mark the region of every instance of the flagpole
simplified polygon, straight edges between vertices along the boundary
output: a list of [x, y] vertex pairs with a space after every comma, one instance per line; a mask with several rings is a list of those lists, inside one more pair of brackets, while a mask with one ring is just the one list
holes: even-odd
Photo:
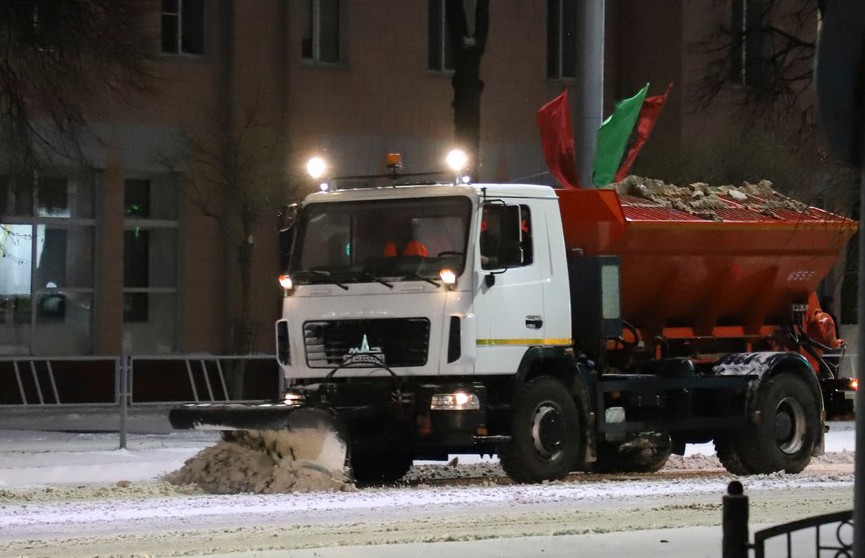
[[605, 6], [604, 0], [584, 0], [577, 3], [575, 27], [579, 38], [577, 44], [575, 82], [570, 96], [575, 145], [576, 165], [580, 183], [584, 187], [590, 187], [593, 183], [592, 175], [593, 163], [597, 147], [597, 134], [601, 124], [603, 115], [604, 38]]

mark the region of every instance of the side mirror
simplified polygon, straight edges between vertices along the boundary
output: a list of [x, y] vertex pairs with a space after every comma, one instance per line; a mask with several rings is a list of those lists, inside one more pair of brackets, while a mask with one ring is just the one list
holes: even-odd
[[296, 203], [285, 205], [278, 215], [278, 224], [277, 226], [279, 231], [286, 231], [292, 228], [297, 219], [300, 209], [300, 205]]
[[279, 252], [280, 256], [280, 270], [287, 270], [290, 261], [292, 248], [294, 240], [294, 225], [298, 217], [300, 208], [299, 204], [295, 204], [285, 205], [278, 215]]

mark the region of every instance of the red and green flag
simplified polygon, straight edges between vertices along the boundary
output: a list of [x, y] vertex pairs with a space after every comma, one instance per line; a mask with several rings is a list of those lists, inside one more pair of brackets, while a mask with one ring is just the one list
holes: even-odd
[[631, 145], [614, 178], [616, 182], [623, 180], [627, 175], [637, 156], [647, 141], [652, 131], [659, 114], [672, 88], [672, 81], [662, 95], [645, 98], [641, 108], [636, 128], [636, 137]]
[[[602, 124], [598, 132], [596, 153], [593, 165], [593, 185], [602, 186], [616, 180], [621, 180], [627, 175], [637, 156], [647, 141], [672, 87], [671, 82], [662, 96], [646, 97], [649, 86], [648, 82], [637, 94], [616, 104], [613, 114]], [[575, 150], [567, 89], [562, 94], [543, 106], [537, 113], [536, 120], [540, 132], [544, 159], [552, 175], [565, 187], [580, 188], [575, 159]]]
[[614, 111], [602, 124], [598, 132], [596, 153], [593, 164], [593, 182], [595, 186], [601, 186], [610, 183], [614, 178], [619, 166], [638, 118], [649, 87], [648, 82], [636, 95], [618, 102], [615, 106]]
[[565, 91], [554, 99], [546, 104], [537, 112], [536, 123], [540, 131], [543, 157], [552, 175], [564, 186], [570, 188], [580, 188], [576, 167], [574, 142], [567, 89]]

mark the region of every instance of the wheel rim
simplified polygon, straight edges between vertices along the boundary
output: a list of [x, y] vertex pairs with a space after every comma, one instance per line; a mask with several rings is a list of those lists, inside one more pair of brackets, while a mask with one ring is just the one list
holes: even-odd
[[791, 397], [785, 397], [778, 404], [775, 419], [775, 428], [776, 442], [779, 449], [786, 454], [794, 454], [802, 449], [805, 442], [806, 424], [805, 409], [799, 401]]
[[552, 402], [544, 402], [536, 408], [532, 418], [531, 431], [532, 443], [538, 456], [545, 460], [550, 461], [555, 459], [561, 454], [564, 441], [564, 427], [561, 409]]

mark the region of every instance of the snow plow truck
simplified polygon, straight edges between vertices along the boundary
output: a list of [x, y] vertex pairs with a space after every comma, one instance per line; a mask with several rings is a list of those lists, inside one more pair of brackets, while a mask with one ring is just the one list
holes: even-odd
[[844, 347], [830, 315], [821, 309], [814, 293], [858, 226], [853, 220], [787, 199], [765, 184], [730, 187], [677, 187], [635, 178], [606, 189], [561, 189], [527, 184], [469, 184], [458, 176], [451, 183], [403, 184], [396, 177], [383, 187], [333, 189], [307, 195], [284, 230], [287, 248], [281, 316], [275, 325], [277, 356], [287, 389], [268, 402], [181, 405], [169, 413], [173, 427], [276, 432], [288, 439], [311, 431], [320, 442], [296, 450], [330, 468], [350, 464], [355, 482], [384, 483], [400, 479], [416, 459], [445, 460], [454, 454], [494, 454], [511, 480], [527, 484], [560, 479], [574, 471], [655, 472], [687, 444], [713, 442], [723, 467], [736, 475], [802, 471], [823, 448], [827, 411], [848, 403], [856, 381], [839, 375], [838, 366]]

